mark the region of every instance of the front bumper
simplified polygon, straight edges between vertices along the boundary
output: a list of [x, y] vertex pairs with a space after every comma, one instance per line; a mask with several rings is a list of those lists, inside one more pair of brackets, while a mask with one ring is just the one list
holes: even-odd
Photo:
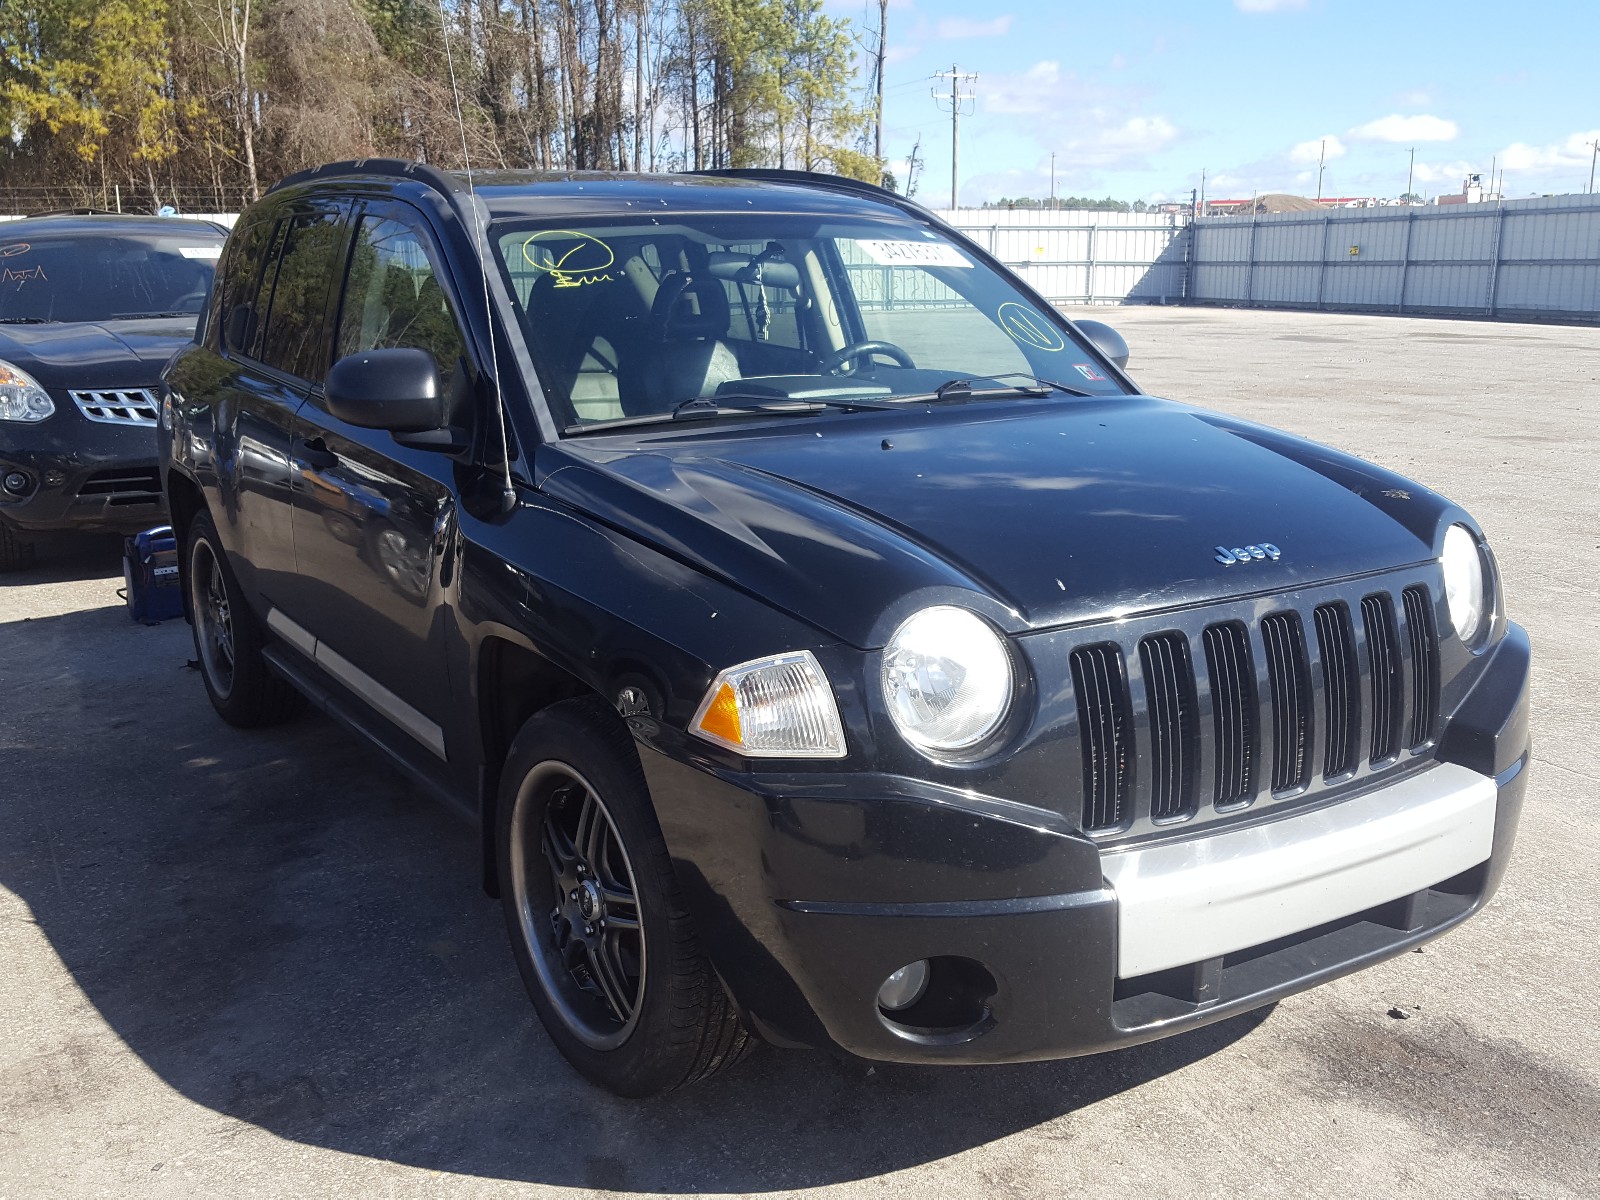
[[[1074, 1056], [1136, 1044], [1220, 1020], [1406, 951], [1467, 919], [1495, 893], [1509, 858], [1524, 794], [1528, 750], [1526, 634], [1512, 625], [1448, 725], [1434, 766], [1375, 791], [1259, 824], [1213, 829], [1138, 860], [1125, 849], [1105, 851], [1051, 812], [902, 779], [857, 775], [735, 776], [642, 737], [641, 755], [664, 832], [711, 957], [750, 1024], [771, 1042], [837, 1050], [869, 1060], [923, 1063], [994, 1063]], [[920, 958], [934, 961], [929, 997], [896, 1017], [879, 1012], [876, 992], [889, 973]], [[1271, 877], [1255, 896], [1227, 867], [1200, 885], [1206, 862], [1267, 865]], [[1174, 857], [1187, 854], [1196, 871], [1171, 870]]]
[[163, 523], [166, 510], [158, 473], [155, 429], [142, 426], [121, 426], [88, 422], [63, 409], [62, 399], [57, 398], [57, 416], [36, 427], [7, 425], [8, 436], [0, 444], [0, 476], [17, 471], [29, 477], [29, 488], [20, 497], [0, 488], [0, 518], [25, 534], [64, 531], [105, 531], [131, 533]]

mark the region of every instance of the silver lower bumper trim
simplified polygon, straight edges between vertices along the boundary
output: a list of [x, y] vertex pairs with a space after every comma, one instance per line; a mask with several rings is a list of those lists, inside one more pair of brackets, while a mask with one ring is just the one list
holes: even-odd
[[1487, 860], [1491, 853], [1498, 794], [1493, 780], [1459, 765], [1440, 763], [1421, 773], [1349, 801], [1284, 819], [1190, 840], [1103, 853], [1103, 873], [1119, 900], [1118, 976], [1126, 978], [1212, 958], [1308, 929], [1427, 888]]

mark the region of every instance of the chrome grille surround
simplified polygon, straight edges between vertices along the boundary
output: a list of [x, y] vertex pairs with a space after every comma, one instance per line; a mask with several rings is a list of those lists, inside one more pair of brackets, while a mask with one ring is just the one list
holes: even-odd
[[93, 422], [108, 424], [153, 427], [158, 423], [160, 407], [155, 392], [147, 388], [123, 388], [116, 389], [70, 390], [69, 394], [83, 416]]

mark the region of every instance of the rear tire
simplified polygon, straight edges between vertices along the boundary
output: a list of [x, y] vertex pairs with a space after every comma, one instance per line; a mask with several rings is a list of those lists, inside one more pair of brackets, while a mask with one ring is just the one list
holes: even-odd
[[260, 624], [244, 599], [230, 570], [210, 515], [201, 511], [190, 524], [184, 558], [184, 582], [188, 591], [194, 639], [200, 671], [213, 707], [228, 724], [241, 728], [257, 728], [281, 723], [299, 714], [305, 705], [303, 696], [272, 670], [261, 653], [264, 639]]
[[631, 738], [615, 712], [597, 699], [560, 702], [529, 719], [513, 742], [502, 777], [496, 834], [502, 901], [515, 957], [534, 1006], [557, 1048], [589, 1081], [623, 1097], [648, 1097], [707, 1078], [741, 1060], [753, 1043], [705, 956], [672, 868]]
[[14, 527], [4, 519], [0, 519], [0, 573], [9, 573], [25, 569], [35, 562], [35, 548], [32, 542], [22, 537]]

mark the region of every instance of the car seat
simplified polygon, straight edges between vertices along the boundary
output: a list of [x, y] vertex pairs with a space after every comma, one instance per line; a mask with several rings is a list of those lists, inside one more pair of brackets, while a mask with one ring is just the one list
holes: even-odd
[[734, 350], [724, 339], [730, 320], [730, 304], [723, 282], [708, 273], [670, 272], [662, 279], [649, 316], [647, 346], [622, 388], [622, 405], [628, 416], [669, 411], [687, 399], [714, 394], [720, 385], [743, 376]]

